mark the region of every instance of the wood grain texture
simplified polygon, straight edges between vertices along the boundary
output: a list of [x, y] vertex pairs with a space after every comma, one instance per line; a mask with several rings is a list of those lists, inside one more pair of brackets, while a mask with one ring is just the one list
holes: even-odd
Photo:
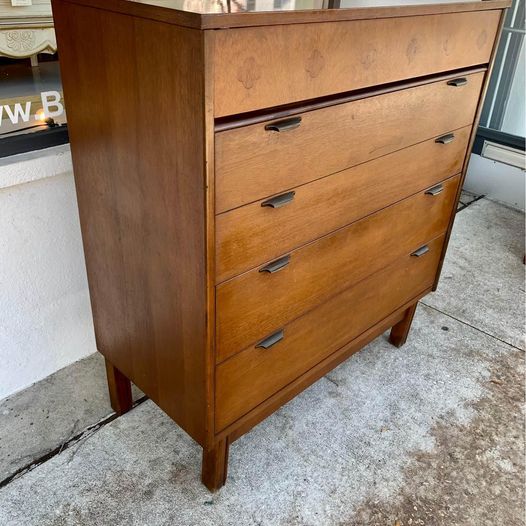
[[443, 233], [447, 228], [458, 186], [459, 175], [443, 182], [443, 191], [435, 196], [419, 193], [289, 253], [290, 261], [287, 266], [275, 273], [261, 272], [258, 268], [217, 286], [217, 343], [216, 360], [221, 361], [281, 328], [284, 324], [383, 267]]
[[447, 145], [436, 143], [434, 138], [377, 159], [295, 188], [295, 198], [287, 205], [275, 209], [261, 206], [261, 200], [217, 216], [216, 228], [217, 242], [216, 246], [217, 256], [216, 270], [218, 283], [277, 257], [307, 242], [317, 238], [417, 192], [425, 189], [461, 171], [471, 127], [454, 130], [455, 140]]
[[198, 442], [204, 443], [206, 411], [206, 305], [203, 77], [203, 54], [201, 32], [86, 8], [56, 0], [53, 5], [61, 53], [61, 67], [65, 93], [83, 240], [98, 348], [103, 354]]
[[120, 416], [130, 410], [133, 404], [131, 386], [130, 380], [125, 376], [106, 359], [105, 361], [107, 380], [111, 406], [115, 413]]
[[453, 130], [472, 124], [483, 78], [482, 72], [466, 76], [468, 83], [460, 87], [452, 87], [444, 81], [411, 88], [299, 114], [303, 120], [298, 128], [284, 132], [265, 131], [266, 122], [216, 134], [216, 213], [220, 213], [283, 191], [401, 149]]
[[500, 11], [482, 11], [471, 13], [447, 14], [389, 19], [382, 19], [235, 29], [218, 32], [215, 54], [215, 116], [219, 117], [256, 110], [407, 79], [488, 63], [500, 18]]
[[202, 482], [210, 491], [214, 492], [224, 485], [226, 481], [228, 468], [228, 458], [229, 442], [228, 437], [223, 437], [225, 438], [218, 439], [212, 447], [203, 449], [202, 472]]
[[215, 390], [215, 328], [216, 324], [215, 267], [215, 176], [214, 168], [215, 146], [213, 99], [213, 74], [214, 64], [212, 59], [214, 44], [214, 32], [203, 33], [204, 59], [204, 110], [205, 126], [204, 130], [205, 178], [206, 192], [205, 197], [206, 267], [206, 280], [207, 308], [206, 315], [207, 331], [205, 371], [206, 387], [206, 440], [205, 449], [216, 449], [214, 416], [215, 412], [214, 396]]
[[402, 320], [392, 327], [389, 338], [389, 342], [396, 347], [401, 347], [406, 343], [411, 326], [414, 315], [417, 307], [417, 302], [410, 307], [406, 311]]
[[381, 271], [376, 273], [299, 318], [284, 326], [284, 339], [268, 349], [250, 347], [217, 366], [216, 376], [216, 427], [218, 431], [224, 428], [268, 398], [306, 371], [380, 321], [413, 297], [432, 285], [440, 255], [443, 240], [442, 236], [428, 242], [429, 252], [421, 257], [407, 255]]

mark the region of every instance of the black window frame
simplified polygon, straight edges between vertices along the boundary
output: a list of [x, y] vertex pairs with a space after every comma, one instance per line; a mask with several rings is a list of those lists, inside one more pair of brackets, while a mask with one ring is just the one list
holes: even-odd
[[29, 133], [23, 133], [4, 137], [0, 139], [0, 158], [31, 152], [69, 143], [69, 139], [67, 125], [60, 126]]

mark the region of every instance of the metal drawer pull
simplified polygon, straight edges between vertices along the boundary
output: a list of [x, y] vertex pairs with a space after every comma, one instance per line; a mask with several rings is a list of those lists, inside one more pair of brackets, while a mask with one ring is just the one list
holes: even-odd
[[439, 184], [425, 191], [425, 194], [428, 195], [435, 196], [441, 193], [443, 190], [444, 189], [443, 184]]
[[282, 132], [292, 130], [297, 128], [300, 126], [302, 119], [301, 117], [293, 117], [265, 125], [265, 130], [270, 131]]
[[272, 334], [263, 340], [256, 344], [256, 348], [260, 348], [267, 349], [271, 347], [280, 341], [284, 338], [284, 330], [282, 329]]
[[287, 255], [276, 260], [261, 268], [258, 272], [266, 272], [271, 274], [277, 272], [285, 267], [289, 264], [291, 256]]
[[420, 257], [427, 253], [429, 250], [429, 249], [428, 245], [424, 245], [418, 249], [411, 254], [411, 256]]
[[279, 208], [289, 203], [293, 200], [295, 195], [295, 191], [291, 191], [277, 196], [269, 199], [261, 203], [261, 206], [264, 207]]
[[466, 85], [468, 82], [468, 80], [464, 77], [460, 77], [462, 78], [456, 78], [448, 81], [447, 84], [448, 85], [457, 87]]
[[447, 134], [440, 137], [435, 140], [436, 143], [447, 144], [451, 143], [454, 140], [455, 136], [453, 133], [449, 133], [451, 134]]

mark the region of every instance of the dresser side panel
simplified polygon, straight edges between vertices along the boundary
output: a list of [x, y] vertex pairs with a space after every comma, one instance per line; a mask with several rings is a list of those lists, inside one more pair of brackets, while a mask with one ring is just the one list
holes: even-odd
[[55, 0], [53, 4], [60, 49], [61, 68], [66, 101], [81, 225], [98, 349], [199, 443], [205, 442], [207, 401], [207, 306], [204, 126], [204, 58], [202, 32]]

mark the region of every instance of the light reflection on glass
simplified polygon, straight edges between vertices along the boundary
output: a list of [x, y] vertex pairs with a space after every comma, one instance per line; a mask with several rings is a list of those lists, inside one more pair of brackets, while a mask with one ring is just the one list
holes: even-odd
[[[460, 0], [132, 0], [138, 3], [143, 3], [173, 9], [196, 13], [207, 14], [250, 12], [294, 11], [308, 10], [331, 9], [361, 7], [373, 7], [403, 5], [430, 4], [456, 3]], [[482, 0], [462, 0], [476, 2]]]

